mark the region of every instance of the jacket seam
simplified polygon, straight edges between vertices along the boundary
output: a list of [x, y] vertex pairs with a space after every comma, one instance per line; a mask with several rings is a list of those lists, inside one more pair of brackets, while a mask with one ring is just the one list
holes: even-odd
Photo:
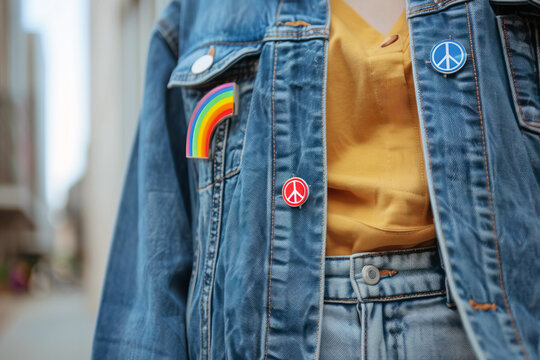
[[205, 190], [218, 183], [236, 174], [240, 171], [240, 168], [239, 167], [229, 172], [223, 176], [217, 179], [211, 183], [204, 186], [200, 187], [195, 190], [200, 191], [201, 191]]
[[[219, 193], [218, 210], [216, 224], [216, 230], [214, 250], [211, 277], [211, 281], [208, 293], [208, 339], [207, 358], [210, 359], [211, 343], [211, 330], [212, 308], [212, 303], [213, 287], [215, 275], [215, 269], [218, 255], [221, 232], [221, 228], [223, 204], [223, 196], [224, 186], [223, 182], [219, 182]], [[229, 124], [229, 120], [223, 123], [224, 128], [223, 133], [223, 140], [221, 152], [220, 168], [220, 173], [224, 173], [225, 163], [224, 159], [226, 148]]]
[[354, 304], [359, 302], [360, 301], [356, 298], [333, 298], [325, 297], [324, 300], [324, 302], [329, 303], [337, 303]]
[[436, 250], [437, 246], [431, 246], [427, 247], [417, 248], [404, 249], [388, 250], [376, 252], [371, 252], [367, 254], [358, 256], [351, 257], [352, 259], [359, 258], [366, 258], [378, 256], [381, 256], [397, 254], [406, 254], [415, 253], [428, 252]]
[[[195, 238], [195, 243], [196, 247], [194, 256], [196, 261], [193, 262], [192, 269], [192, 275], [190, 279], [191, 286], [189, 290], [188, 297], [186, 303], [186, 326], [188, 329], [191, 319], [191, 315], [188, 315], [189, 310], [191, 307], [195, 288], [198, 278], [199, 266], [200, 254], [199, 256], [200, 248], [200, 242], [197, 235]], [[187, 333], [186, 336], [187, 338]]]
[[279, 17], [281, 12], [281, 8], [283, 3], [283, 0], [279, 0], [281, 1], [279, 2], [276, 14], [275, 23], [276, 27], [279, 23]]
[[158, 32], [167, 44], [168, 47], [175, 57], [178, 58], [178, 35], [174, 29], [174, 28], [169, 25], [165, 20], [161, 20], [157, 23], [156, 28]]
[[416, 15], [431, 11], [432, 10], [439, 10], [448, 5], [453, 4], [451, 3], [462, 1], [460, 0], [446, 0], [443, 2], [430, 4], [423, 8], [415, 11], [413, 12], [409, 12], [409, 16]]
[[262, 42], [262, 39], [256, 39], [258, 40], [235, 41], [219, 40], [206, 42], [197, 46], [188, 52], [190, 53], [202, 48], [212, 45], [246, 45], [257, 44]]
[[363, 329], [363, 345], [364, 343], [363, 356], [364, 356], [362, 360], [367, 360], [367, 313], [367, 309], [366, 309], [364, 304], [360, 304], [361, 310], [363, 317], [362, 325]]
[[[215, 266], [217, 259], [219, 244], [221, 221], [222, 206], [223, 186], [213, 186], [212, 191], [210, 214], [210, 224], [209, 237], [203, 270], [201, 305], [200, 309], [201, 313], [201, 322], [206, 324], [207, 330], [205, 335], [204, 329], [205, 325], [201, 326], [201, 355], [210, 360], [211, 340], [211, 322], [212, 316], [211, 311], [212, 292], [214, 280]], [[228, 126], [228, 122], [224, 122], [219, 124], [220, 125], [217, 132], [213, 150], [213, 165], [214, 177], [217, 177], [217, 164], [220, 160], [220, 167], [219, 171], [222, 172], [224, 167], [223, 160], [226, 144]], [[206, 291], [205, 290], [205, 284], [208, 278], [207, 269], [210, 260], [212, 262], [210, 272], [209, 284]], [[206, 306], [206, 319], [205, 316], [205, 305], [204, 296], [206, 292], [207, 297]], [[213, 253], [209, 255], [209, 249], [213, 243]], [[223, 184], [218, 181], [218, 185]], [[221, 155], [221, 159], [217, 158]], [[215, 224], [215, 232], [213, 230]]]
[[[326, 224], [325, 220], [326, 206], [324, 206], [321, 221], [322, 234], [320, 255], [321, 257], [320, 263], [319, 292], [319, 312], [317, 320], [316, 341], [316, 349], [315, 360], [319, 359], [320, 351], [321, 326], [322, 310], [324, 305], [325, 270], [326, 261], [325, 257], [326, 251]], [[326, 98], [327, 76], [327, 62], [328, 40], [324, 40], [324, 50], [322, 66], [323, 66], [323, 82], [321, 98], [321, 131], [322, 139], [324, 139], [323, 148], [323, 180], [325, 199], [327, 196], [326, 161]], [[327, 22], [329, 16], [327, 11]], [[327, 8], [328, 10], [328, 0], [327, 2]]]
[[319, 27], [321, 26], [317, 27], [311, 27], [307, 29], [301, 30], [294, 30], [288, 29], [283, 31], [277, 30], [273, 30], [269, 31], [265, 37], [271, 36], [275, 34], [277, 35], [282, 34], [293, 34], [291, 35], [298, 34], [303, 34], [311, 32], [317, 32], [321, 31], [323, 32], [327, 32], [327, 29], [324, 27]]
[[[294, 35], [299, 33], [291, 33], [287, 35], [273, 35], [269, 34], [263, 38], [263, 41], [268, 41], [274, 39], [285, 39], [289, 38], [296, 39], [300, 39], [298, 40], [304, 39], [317, 38], [322, 36], [327, 37], [329, 32], [325, 31], [318, 31], [320, 32], [315, 32], [311, 34], [308, 34], [297, 36]], [[279, 33], [277, 34], [281, 34], [283, 33]]]
[[382, 297], [368, 297], [362, 299], [366, 302], [379, 301], [391, 300], [398, 299], [409, 298], [413, 298], [424, 297], [434, 295], [443, 295], [447, 292], [444, 288], [439, 290], [429, 291], [419, 292], [407, 294], [398, 295]]
[[[205, 303], [204, 298], [206, 284], [207, 274], [206, 270], [208, 261], [208, 247], [212, 241], [211, 236], [212, 224], [211, 222], [209, 231], [210, 239], [207, 248], [203, 265], [203, 273], [201, 293], [200, 309], [201, 315], [201, 323], [204, 323], [205, 319], [204, 312]], [[200, 330], [201, 342], [201, 349], [200, 351], [202, 356], [206, 351], [206, 358], [210, 357], [209, 356], [209, 348], [208, 339], [206, 345], [206, 350], [204, 347], [204, 343], [203, 339], [207, 336], [204, 332], [204, 325], [202, 325]], [[215, 175], [216, 150], [215, 152], [216, 147], [214, 144], [213, 153], [213, 170]], [[217, 189], [213, 186], [212, 191], [211, 201], [213, 202], [215, 195]], [[212, 219], [213, 207], [210, 207], [210, 219]], [[216, 142], [218, 139], [216, 136]]]
[[[266, 328], [265, 351], [265, 360], [268, 359], [268, 348], [270, 327], [271, 311], [271, 293], [272, 273], [273, 251], [274, 223], [275, 201], [275, 169], [276, 157], [275, 134], [275, 82], [277, 67], [277, 43], [274, 43], [274, 58], [272, 84], [272, 150], [273, 154], [272, 165], [272, 189], [271, 222], [270, 247], [269, 272], [268, 303], [267, 324]], [[278, 13], [279, 15], [279, 8]]]
[[409, 8], [409, 11], [415, 9], [427, 6], [432, 6], [436, 4], [433, 2], [425, 2], [427, 3], [420, 4]]
[[467, 18], [469, 39], [471, 51], [471, 57], [474, 74], [479, 117], [482, 134], [482, 144], [484, 159], [484, 163], [489, 205], [490, 205], [490, 212], [496, 253], [496, 257], [499, 275], [499, 280], [506, 311], [511, 321], [512, 326], [514, 330], [516, 340], [524, 356], [528, 359], [530, 358], [523, 345], [512, 313], [508, 301], [504, 285], [503, 278], [500, 255], [500, 251], [498, 243], [498, 236], [495, 223], [492, 194], [490, 183], [489, 173], [485, 140], [484, 124], [480, 98], [479, 94], [479, 90], [473, 43], [468, 4], [466, 1], [465, 4]]
[[[422, 127], [424, 131], [425, 135], [426, 150], [425, 153], [427, 153], [429, 170], [430, 174], [433, 174], [432, 160], [431, 155], [429, 138], [427, 129], [425, 119], [422, 122]], [[421, 91], [418, 85], [418, 103], [422, 112], [418, 116], [425, 117], [425, 110], [422, 96]], [[434, 195], [432, 201], [433, 205], [435, 208], [434, 217], [437, 216], [440, 212], [437, 199], [435, 186], [433, 186], [433, 191]], [[416, 56], [416, 51], [411, 51], [415, 67], [418, 67], [418, 60]], [[443, 232], [441, 230], [441, 242], [447, 243]], [[416, 70], [415, 79], [417, 84], [419, 84], [419, 78], [418, 73]], [[441, 266], [442, 264], [442, 258], [441, 260]]]
[[[540, 130], [540, 127], [528, 121], [525, 117], [520, 100], [518, 88], [515, 76], [513, 64], [511, 55], [509, 50], [510, 46], [507, 33], [506, 24], [507, 18], [503, 18], [503, 29], [505, 40], [505, 44], [506, 44], [505, 48], [509, 64], [514, 87], [516, 100], [521, 117], [521, 118], [526, 125]], [[535, 21], [529, 21], [535, 23], [540, 23]]]

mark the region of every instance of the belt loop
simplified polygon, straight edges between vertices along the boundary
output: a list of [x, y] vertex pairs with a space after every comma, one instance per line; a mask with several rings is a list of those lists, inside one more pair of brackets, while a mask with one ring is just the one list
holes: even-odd
[[350, 263], [349, 277], [350, 282], [357, 297], [359, 303], [363, 302], [362, 296], [357, 282], [356, 279], [356, 275], [357, 267], [356, 260], [360, 253], [355, 253], [357, 254], [351, 254], [349, 259]]
[[456, 307], [455, 301], [451, 291], [450, 289], [449, 282], [447, 274], [447, 270], [445, 268], [440, 248], [440, 243], [439, 245], [438, 239], [436, 239], [437, 247], [441, 268], [443, 269], [445, 276], [445, 281], [446, 299], [447, 297], [446, 305], [449, 307]]
[[456, 307], [456, 304], [454, 298], [450, 289], [448, 277], [446, 275], [446, 270], [445, 273], [445, 284], [446, 290], [447, 304], [445, 304], [449, 307]]

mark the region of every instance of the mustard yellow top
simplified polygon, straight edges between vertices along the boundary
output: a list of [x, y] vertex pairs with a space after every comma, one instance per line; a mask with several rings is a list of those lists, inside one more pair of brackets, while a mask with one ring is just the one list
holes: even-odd
[[[329, 43], [327, 99], [327, 153], [328, 175], [327, 240], [326, 255], [347, 255], [358, 252], [434, 245], [436, 236], [430, 206], [421, 145], [421, 139], [412, 72], [407, 20], [404, 10], [388, 34], [382, 34], [342, 0], [331, 0], [331, 19]], [[398, 34], [398, 39], [385, 47], [380, 46], [392, 34]]]

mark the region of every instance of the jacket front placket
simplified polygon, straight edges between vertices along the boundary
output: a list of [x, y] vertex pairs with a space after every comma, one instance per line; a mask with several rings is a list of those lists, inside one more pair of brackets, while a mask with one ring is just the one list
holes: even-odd
[[[464, 327], [476, 353], [481, 358], [506, 359], [521, 359], [526, 357], [507, 297], [500, 262], [499, 237], [495, 220], [493, 202], [494, 195], [488, 145], [485, 106], [480, 75], [482, 54], [488, 54], [477, 49], [495, 49], [498, 44], [494, 30], [494, 17], [490, 10], [488, 1], [476, 0], [472, 1], [454, 0], [436, 2], [423, 0], [406, 0], [413, 71], [427, 178], [441, 257], [447, 275], [448, 285], [461, 316]], [[441, 72], [447, 64], [439, 62], [439, 71], [431, 56], [432, 48], [442, 40], [452, 40], [462, 45], [466, 53], [465, 65], [455, 71], [447, 74]], [[503, 76], [495, 76], [491, 82], [496, 88]], [[494, 75], [502, 66], [495, 62], [491, 70]], [[502, 94], [507, 88], [501, 87]]]
[[[268, 308], [264, 355], [264, 359], [318, 359], [323, 302], [326, 213], [326, 165], [325, 102], [327, 51], [329, 25], [327, 0], [305, 1], [281, 1], [278, 7], [275, 24], [267, 29], [265, 40], [270, 47], [273, 59], [271, 89], [271, 125], [272, 131], [271, 172], [271, 203], [270, 254], [268, 280]], [[306, 202], [299, 207], [291, 207], [284, 200], [282, 193], [283, 184], [292, 177], [299, 177], [306, 181], [309, 187], [309, 196]]]

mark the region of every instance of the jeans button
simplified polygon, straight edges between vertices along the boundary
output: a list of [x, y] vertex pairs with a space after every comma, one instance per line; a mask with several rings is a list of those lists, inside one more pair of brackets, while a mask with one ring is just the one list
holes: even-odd
[[380, 273], [378, 268], [373, 265], [365, 265], [362, 269], [362, 276], [366, 284], [370, 285], [374, 285], [378, 283], [380, 279]]

